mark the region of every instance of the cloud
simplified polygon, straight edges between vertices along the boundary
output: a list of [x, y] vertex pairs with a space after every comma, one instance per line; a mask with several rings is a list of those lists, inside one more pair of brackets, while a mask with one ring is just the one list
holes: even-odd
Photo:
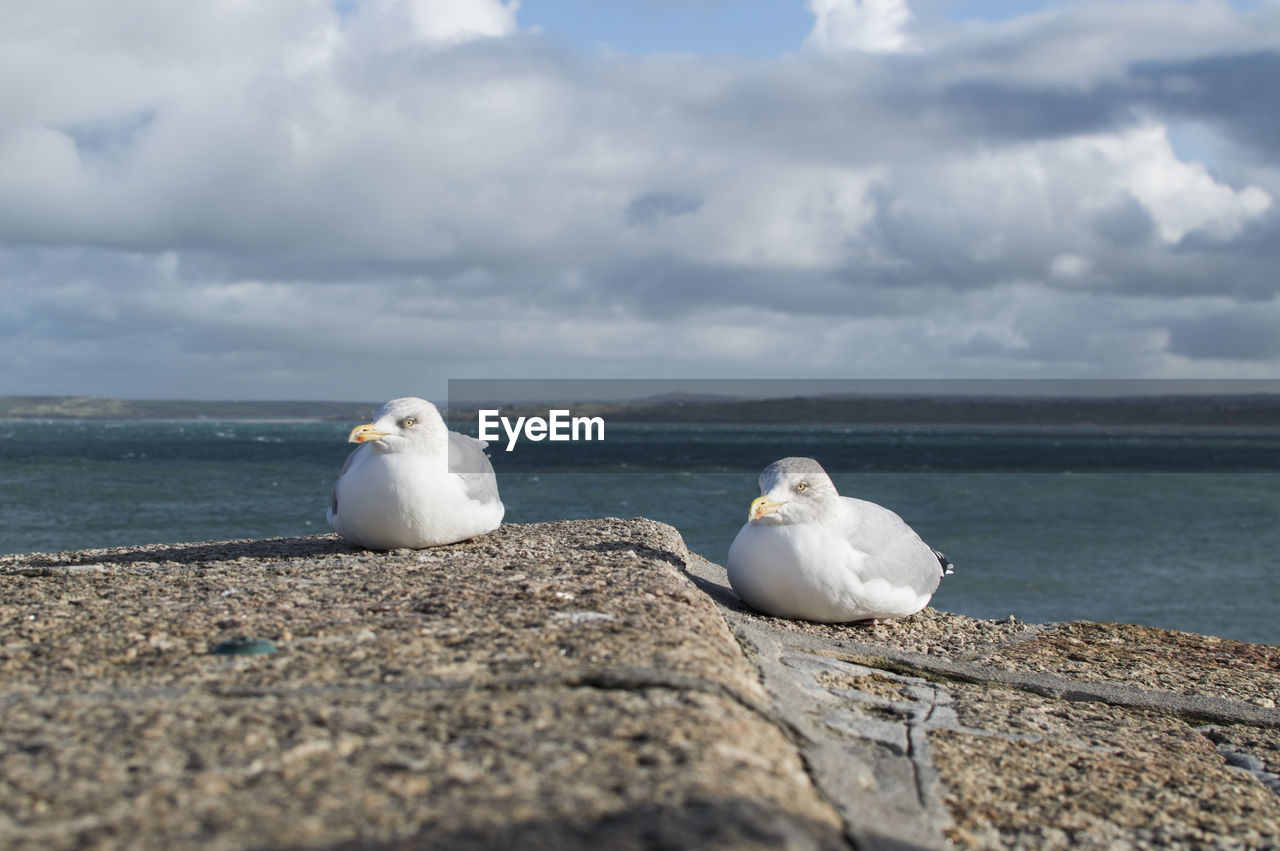
[[628, 203], [625, 214], [627, 223], [636, 226], [654, 226], [669, 218], [696, 213], [702, 207], [702, 201], [695, 197], [674, 192], [655, 191], [638, 196]]
[[807, 7], [815, 16], [814, 26], [805, 45], [820, 50], [855, 50], [873, 52], [895, 52], [907, 49], [910, 43], [906, 31], [911, 18], [911, 11], [906, 0], [808, 0]]
[[517, 32], [516, 16], [520, 5], [519, 0], [391, 0], [352, 0], [343, 7], [344, 25], [362, 37], [374, 37], [380, 45], [420, 42], [428, 44], [449, 44], [479, 38], [501, 38]]
[[[1272, 42], [1265, 49], [1240, 51], [1176, 61], [1141, 63], [1133, 67], [1134, 84], [1146, 90], [1150, 108], [1175, 116], [1186, 116], [1228, 131], [1241, 144], [1252, 148], [1251, 155], [1273, 160], [1280, 151], [1280, 117], [1275, 110], [1261, 108], [1254, 95], [1258, 81], [1280, 79], [1280, 52]], [[1263, 28], [1274, 28], [1280, 21], [1273, 3], [1271, 20], [1258, 22]]]
[[1272, 195], [1257, 186], [1246, 186], [1238, 190], [1215, 180], [1203, 164], [1182, 162], [1174, 153], [1164, 126], [1147, 126], [1121, 136], [1113, 135], [1081, 139], [1079, 154], [1104, 168], [1114, 169], [1114, 182], [1141, 203], [1156, 225], [1157, 234], [1167, 243], [1178, 243], [1189, 234], [1198, 232], [1212, 239], [1230, 240], [1272, 207]]
[[186, 15], [152, 0], [128, 0], [109, 15], [91, 4], [58, 0], [14, 13], [0, 40], [0, 351], [13, 365], [12, 391], [184, 395], [367, 397], [397, 395], [452, 374], [828, 376], [1275, 374], [1280, 358], [1246, 317], [1271, 315], [1278, 292], [1280, 160], [1270, 94], [1280, 62], [1280, 7], [1239, 14], [1223, 4], [1133, 3], [1081, 6], [990, 25], [914, 18], [904, 3], [816, 3], [809, 45], [771, 59], [579, 53], [548, 35], [521, 31], [515, 1], [200, 3]]
[[1280, 357], [1280, 334], [1275, 333], [1280, 324], [1280, 301], [1274, 300], [1270, 303], [1245, 309], [1230, 307], [1194, 318], [1181, 319], [1171, 324], [1169, 351], [1174, 354], [1193, 359], [1213, 359], [1229, 361], [1247, 361], [1270, 360]]

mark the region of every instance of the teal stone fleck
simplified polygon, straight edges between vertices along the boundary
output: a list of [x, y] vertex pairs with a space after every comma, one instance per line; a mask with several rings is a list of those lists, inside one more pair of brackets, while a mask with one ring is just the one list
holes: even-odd
[[259, 655], [277, 652], [277, 648], [270, 641], [242, 636], [223, 641], [212, 648], [212, 653], [220, 655]]

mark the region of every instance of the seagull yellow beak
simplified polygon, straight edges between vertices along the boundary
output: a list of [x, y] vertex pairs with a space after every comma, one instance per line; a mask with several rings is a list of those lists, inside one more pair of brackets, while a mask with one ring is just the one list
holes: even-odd
[[749, 520], [755, 520], [768, 514], [775, 513], [781, 506], [785, 504], [785, 501], [771, 501], [765, 496], [760, 496], [751, 503], [749, 511]]
[[348, 442], [353, 443], [363, 443], [369, 441], [378, 441], [385, 437], [387, 434], [376, 429], [373, 424], [364, 424], [356, 427], [351, 431], [348, 438]]

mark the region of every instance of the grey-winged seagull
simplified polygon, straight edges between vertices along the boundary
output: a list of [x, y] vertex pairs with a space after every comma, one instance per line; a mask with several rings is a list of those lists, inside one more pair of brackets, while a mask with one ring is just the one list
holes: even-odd
[[466, 540], [494, 530], [500, 525], [505, 509], [499, 497], [495, 473], [484, 450], [486, 443], [448, 429], [435, 406], [422, 399], [409, 397], [390, 400], [375, 413], [373, 422], [355, 427], [347, 440], [361, 445], [350, 454], [334, 487], [327, 517], [330, 527], [351, 543], [371, 549], [424, 548]]
[[925, 607], [952, 565], [944, 555], [928, 546], [897, 514], [877, 504], [840, 495], [824, 469], [812, 458], [788, 457], [768, 465], [759, 478], [761, 495], [750, 504], [749, 519], [731, 545], [726, 565], [730, 583], [739, 597], [756, 610], [779, 617], [820, 622], [843, 622], [911, 616]]

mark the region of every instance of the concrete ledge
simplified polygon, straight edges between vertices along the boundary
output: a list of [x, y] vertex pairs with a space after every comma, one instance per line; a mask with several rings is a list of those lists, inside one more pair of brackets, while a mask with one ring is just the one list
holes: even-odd
[[[508, 526], [477, 541], [425, 551], [380, 554], [351, 549], [332, 536], [0, 556], [0, 846], [19, 848], [616, 848], [1267, 847], [1280, 846], [1280, 649], [1138, 627], [981, 621], [935, 612], [885, 624], [830, 626], [781, 621], [746, 611], [726, 589], [722, 569], [688, 553], [675, 529], [639, 518]], [[277, 652], [258, 655], [221, 654], [237, 636], [270, 642]]]

